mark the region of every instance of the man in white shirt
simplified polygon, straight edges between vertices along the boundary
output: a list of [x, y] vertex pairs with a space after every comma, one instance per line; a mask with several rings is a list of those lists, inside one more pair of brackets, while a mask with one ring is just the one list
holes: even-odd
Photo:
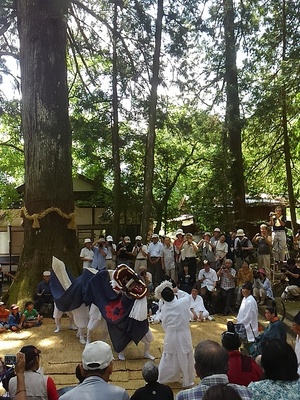
[[249, 342], [254, 342], [256, 337], [258, 336], [258, 309], [256, 301], [252, 295], [252, 282], [246, 282], [242, 288], [242, 292], [243, 298], [237, 317], [237, 323], [245, 324], [244, 325], [247, 333], [247, 337]]
[[113, 237], [110, 235], [109, 234], [106, 238], [106, 246], [107, 250], [106, 261], [106, 269], [109, 270], [114, 270], [116, 267], [116, 245], [117, 244], [113, 243]]
[[156, 286], [161, 283], [163, 276], [162, 259], [163, 253], [162, 255], [163, 245], [159, 240], [159, 235], [157, 234], [153, 234], [152, 236], [152, 240], [148, 247], [148, 269], [151, 274], [152, 274], [153, 280], [154, 285]]
[[81, 249], [80, 256], [80, 258], [83, 262], [83, 268], [90, 268], [93, 260], [94, 254], [93, 250], [92, 249], [92, 243], [91, 239], [87, 238], [84, 241], [85, 247]]
[[165, 272], [171, 279], [175, 280], [175, 250], [174, 246], [171, 242], [171, 238], [169, 237], [165, 237], [164, 246], [163, 245], [162, 256], [163, 254], [162, 261], [162, 265]]
[[215, 270], [211, 268], [210, 267], [210, 263], [206, 260], [204, 260], [203, 265], [204, 263], [204, 268], [199, 271], [197, 284], [201, 285], [200, 291], [200, 295], [202, 296], [204, 300], [207, 299], [212, 300], [212, 302], [216, 302], [217, 298], [216, 283], [217, 285], [218, 278]]
[[135, 237], [135, 245], [134, 245], [132, 253], [135, 258], [135, 260], [134, 269], [137, 274], [139, 274], [141, 270], [140, 268], [143, 267], [143, 268], [147, 267], [147, 257], [148, 253], [147, 246], [142, 243], [142, 237], [138, 235], [138, 236]]
[[209, 313], [206, 309], [202, 298], [198, 293], [199, 293], [197, 288], [193, 288], [190, 295], [189, 294], [190, 300], [190, 310], [191, 320], [194, 321], [204, 321], [209, 318]]

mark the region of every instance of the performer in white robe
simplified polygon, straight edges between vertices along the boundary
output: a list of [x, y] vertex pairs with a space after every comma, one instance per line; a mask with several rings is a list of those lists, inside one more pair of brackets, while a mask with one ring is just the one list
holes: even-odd
[[78, 329], [74, 322], [72, 311], [65, 312], [58, 310], [58, 309], [55, 303], [54, 302], [54, 306], [53, 317], [55, 321], [56, 327], [56, 328], [54, 331], [54, 333], [59, 333], [61, 329], [61, 319], [64, 313], [65, 314], [69, 317], [69, 329], [72, 330], [76, 330]]
[[[161, 383], [174, 382], [180, 382], [180, 372], [183, 376], [182, 381], [182, 387], [188, 387], [194, 384], [193, 380], [195, 376], [194, 367], [193, 352], [192, 341], [189, 324], [190, 315], [189, 298], [185, 297], [181, 299], [176, 299], [174, 295], [173, 291], [170, 287], [166, 287], [160, 292], [164, 302], [161, 312], [162, 325], [165, 332], [163, 353], [159, 365], [159, 377], [158, 381]], [[163, 282], [160, 286], [164, 284]]]
[[244, 324], [246, 330], [247, 336], [249, 342], [254, 342], [259, 333], [258, 332], [258, 309], [256, 301], [252, 295], [252, 282], [246, 282], [242, 288], [242, 292], [243, 298], [237, 317], [237, 323]]
[[209, 318], [209, 313], [207, 310], [204, 305], [203, 298], [199, 295], [198, 294], [198, 290], [195, 288], [193, 288], [190, 295], [189, 294], [190, 306], [190, 320], [192, 321], [196, 320], [197, 321], [204, 321]]

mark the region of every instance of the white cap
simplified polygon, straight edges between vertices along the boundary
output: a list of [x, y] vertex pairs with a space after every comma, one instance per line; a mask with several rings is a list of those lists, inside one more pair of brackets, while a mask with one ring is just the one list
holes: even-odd
[[84, 240], [85, 245], [87, 243], [91, 243], [92, 242], [91, 239], [87, 238]]
[[220, 229], [221, 228], [215, 228], [213, 232], [221, 232]]
[[152, 238], [159, 238], [159, 235], [155, 233], [153, 235], [152, 233]]
[[135, 237], [135, 240], [138, 241], [138, 240], [142, 240], [142, 237], [138, 235], [138, 236]]
[[50, 276], [51, 274], [51, 272], [49, 271], [44, 271], [43, 274], [43, 276]]
[[184, 234], [182, 229], [178, 229], [175, 234], [175, 236], [179, 235], [179, 234], [183, 235]]
[[106, 239], [109, 243], [110, 241], [113, 242], [113, 237], [109, 235], [106, 237]]
[[130, 237], [129, 236], [125, 236], [124, 238], [124, 242], [126, 243], [130, 243], [131, 241]]
[[84, 350], [82, 354], [82, 363], [84, 370], [94, 370], [98, 369], [102, 370], [108, 367], [113, 359], [113, 355], [111, 347], [106, 343], [102, 341], [96, 341], [86, 345]]

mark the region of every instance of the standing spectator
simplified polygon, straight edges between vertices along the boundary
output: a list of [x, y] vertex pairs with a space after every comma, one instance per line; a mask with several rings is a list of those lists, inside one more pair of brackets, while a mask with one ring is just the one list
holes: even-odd
[[135, 237], [135, 244], [132, 253], [134, 258], [135, 256], [135, 261], [134, 268], [135, 272], [139, 274], [141, 270], [141, 266], [142, 267], [147, 269], [147, 257], [148, 253], [147, 246], [142, 243], [142, 237], [139, 235]]
[[282, 266], [285, 259], [286, 249], [286, 232], [285, 225], [286, 221], [282, 214], [283, 210], [281, 206], [277, 206], [275, 209], [275, 213], [270, 213], [270, 225], [272, 226], [273, 232], [272, 239], [273, 237], [273, 251], [275, 264]]
[[106, 261], [107, 251], [106, 242], [105, 240], [102, 236], [101, 238], [93, 243], [92, 247], [94, 254], [92, 264], [91, 263], [92, 268], [94, 268], [99, 271], [102, 270], [106, 269]]
[[247, 261], [243, 261], [242, 266], [238, 271], [237, 276], [237, 289], [236, 306], [239, 308], [242, 297], [242, 289], [243, 285], [247, 282], [253, 282], [253, 272], [251, 268], [249, 266]]
[[116, 245], [117, 244], [113, 243], [113, 237], [110, 235], [109, 234], [106, 238], [106, 246], [107, 250], [106, 261], [106, 269], [109, 270], [114, 270], [116, 267]]
[[226, 242], [226, 238], [224, 234], [220, 235], [220, 236], [219, 240], [214, 243], [215, 248], [216, 266], [216, 270], [218, 270], [224, 264], [228, 251], [228, 245]]
[[106, 400], [129, 400], [129, 395], [123, 388], [110, 384], [109, 380], [113, 370], [113, 356], [111, 348], [107, 343], [100, 341], [97, 341], [87, 344], [82, 354], [81, 374], [85, 377], [84, 381], [60, 397], [60, 400], [74, 400], [78, 399], [83, 400], [98, 400], [100, 397]]
[[253, 249], [253, 246], [250, 240], [246, 237], [244, 232], [243, 229], [238, 229], [236, 234], [236, 238], [234, 242], [235, 258], [235, 269], [238, 271], [241, 267], [242, 264], [245, 259], [248, 263], [250, 253]]
[[148, 247], [148, 269], [151, 274], [152, 274], [154, 286], [157, 286], [162, 280], [164, 274], [163, 273], [162, 263], [163, 249], [163, 245], [159, 240], [159, 235], [155, 234], [152, 235], [152, 240]]
[[92, 249], [92, 243], [91, 239], [87, 238], [84, 241], [84, 245], [85, 245], [81, 250], [80, 254], [80, 258], [83, 262], [83, 268], [90, 268], [93, 260], [94, 254], [93, 250]]
[[295, 348], [295, 352], [297, 357], [298, 367], [298, 373], [300, 376], [300, 311], [293, 317], [292, 328], [293, 332], [297, 335], [296, 337]]
[[49, 271], [44, 271], [43, 274], [43, 280], [37, 285], [36, 298], [35, 296], [34, 308], [39, 312], [40, 312], [41, 306], [45, 303], [51, 303], [53, 307], [54, 301], [51, 290], [50, 284], [50, 280], [51, 272]]
[[241, 341], [238, 334], [234, 332], [227, 331], [222, 334], [222, 346], [228, 351], [229, 357], [229, 369], [227, 374], [230, 383], [233, 383], [241, 385], [248, 386], [250, 382], [258, 381], [262, 378], [263, 374], [261, 369], [258, 365], [254, 360], [254, 359], [240, 352], [239, 349], [241, 345]]
[[175, 247], [176, 251], [176, 263], [177, 271], [178, 273], [179, 269], [181, 258], [181, 247], [183, 243], [184, 239], [184, 234], [182, 229], [178, 229], [175, 234], [176, 238], [173, 243]]
[[215, 247], [216, 244], [219, 240], [221, 235], [221, 231], [220, 228], [215, 228], [213, 232], [213, 235], [210, 241]]
[[5, 307], [5, 303], [1, 301], [0, 304], [0, 333], [5, 332], [9, 327], [8, 320], [10, 313], [10, 311]]
[[118, 263], [122, 264], [122, 263], [132, 268], [133, 268], [133, 257], [132, 253], [133, 249], [133, 245], [131, 244], [131, 240], [129, 236], [125, 236], [122, 241], [118, 244], [116, 249], [117, 253]]
[[235, 264], [235, 259], [234, 244], [236, 237], [236, 232], [235, 230], [231, 230], [229, 234], [226, 239], [226, 241], [228, 245], [228, 253], [227, 257], [232, 260], [233, 264]]
[[[38, 370], [40, 366], [40, 353], [42, 352], [32, 345], [28, 345], [24, 347], [19, 351], [25, 355], [25, 374], [26, 399], [53, 400], [58, 400], [58, 395], [55, 384], [52, 378], [48, 376], [41, 374]], [[9, 382], [9, 390], [10, 398], [15, 398], [17, 391], [17, 377], [12, 377]]]
[[214, 246], [210, 243], [211, 236], [209, 232], [207, 232], [203, 235], [203, 239], [199, 240], [198, 247], [202, 255], [201, 258], [202, 258], [202, 262], [207, 261], [210, 263], [211, 268], [216, 269], [215, 266], [216, 265], [215, 258]]
[[274, 299], [273, 293], [270, 281], [269, 280], [266, 276], [266, 273], [264, 269], [259, 269], [258, 271], [258, 275], [259, 276], [254, 279], [253, 290], [253, 295], [259, 304], [260, 305], [264, 305], [267, 298], [268, 299]]
[[243, 298], [237, 317], [237, 323], [244, 325], [247, 333], [248, 342], [254, 342], [256, 337], [258, 336], [258, 311], [257, 304], [252, 294], [252, 282], [246, 282], [242, 288], [242, 292]]
[[235, 280], [236, 272], [234, 268], [232, 268], [232, 260], [226, 258], [225, 265], [219, 269], [217, 275], [220, 279], [221, 294], [224, 306], [224, 315], [228, 315], [231, 307], [234, 305], [235, 285]]
[[193, 287], [196, 282], [196, 280], [194, 276], [193, 278], [189, 272], [189, 268], [188, 264], [184, 262], [183, 267], [183, 271], [181, 271], [178, 275], [178, 287], [183, 291], [190, 294]]
[[157, 382], [158, 376], [158, 367], [152, 362], [146, 362], [142, 369], [142, 375], [144, 379], [147, 383], [144, 387], [137, 389], [131, 397], [131, 400], [150, 400], [154, 399], [169, 400], [173, 400], [174, 398], [172, 389], [169, 386], [161, 384]]
[[192, 341], [189, 323], [190, 318], [189, 305], [189, 297], [184, 297], [180, 299], [175, 298], [173, 291], [170, 287], [164, 287], [165, 283], [156, 288], [156, 297], [159, 297], [159, 291], [164, 302], [161, 311], [161, 318], [162, 324], [165, 334], [163, 351], [159, 366], [159, 383], [176, 382], [180, 382], [180, 372], [183, 375], [182, 386], [186, 387], [194, 385], [193, 350]]
[[270, 258], [272, 243], [272, 238], [268, 231], [268, 229], [267, 225], [263, 224], [261, 225], [260, 226], [260, 233], [258, 233], [253, 237], [252, 242], [257, 245], [257, 250], [258, 268], [260, 269], [264, 268], [267, 276], [270, 280], [271, 276], [270, 263], [271, 263]]
[[201, 342], [196, 346], [194, 355], [195, 361], [195, 367], [197, 375], [202, 379], [198, 385], [190, 389], [184, 390], [178, 393], [175, 400], [201, 400], [208, 389], [219, 384], [225, 384], [237, 391], [243, 400], [249, 400], [252, 398], [250, 390], [244, 386], [235, 384], [229, 383], [227, 374], [229, 365], [228, 366], [229, 357], [227, 351], [217, 343], [211, 340], [206, 340]]
[[297, 370], [298, 367], [296, 354], [291, 346], [284, 341], [278, 339], [274, 339], [267, 343], [262, 353], [261, 362], [264, 373], [264, 379], [260, 381], [250, 383], [248, 387], [252, 394], [252, 400], [258, 400], [274, 399], [279, 400], [298, 400], [300, 392], [300, 382]]
[[192, 277], [196, 276], [197, 263], [196, 258], [198, 249], [197, 244], [193, 239], [193, 235], [191, 233], [187, 233], [183, 242], [181, 248], [182, 261], [186, 262], [189, 266], [189, 270]]
[[288, 285], [285, 289], [281, 296], [282, 300], [284, 300], [293, 299], [294, 297], [299, 298], [300, 294], [300, 268], [296, 265], [295, 264], [295, 260], [291, 259], [289, 259], [287, 268], [282, 268], [283, 278], [284, 279], [288, 278]]
[[210, 269], [210, 264], [209, 262], [205, 260], [204, 263], [204, 268], [200, 270], [198, 276], [198, 280], [196, 284], [198, 286], [200, 283], [200, 294], [203, 298], [205, 300], [210, 300], [214, 303], [216, 302], [217, 298], [216, 283], [217, 285], [218, 279], [217, 274], [215, 270], [211, 268]]
[[175, 248], [171, 242], [171, 238], [167, 236], [166, 235], [164, 242], [164, 244], [162, 252], [162, 265], [166, 275], [168, 275], [171, 279], [175, 280]]

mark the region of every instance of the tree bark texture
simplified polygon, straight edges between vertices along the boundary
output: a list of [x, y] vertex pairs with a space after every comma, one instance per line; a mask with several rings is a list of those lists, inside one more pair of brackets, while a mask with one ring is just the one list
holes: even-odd
[[157, 12], [155, 38], [155, 46], [153, 60], [152, 77], [150, 98], [149, 105], [149, 124], [145, 158], [144, 190], [143, 199], [143, 205], [141, 229], [141, 235], [145, 241], [148, 235], [149, 225], [152, 209], [152, 191], [154, 172], [154, 152], [156, 133], [156, 119], [157, 97], [157, 90], [159, 82], [160, 59], [161, 47], [162, 26], [163, 12], [163, 0], [157, 0]]
[[[48, 208], [56, 207], [67, 215], [74, 211], [74, 206], [72, 182], [71, 133], [69, 122], [68, 107], [67, 75], [66, 66], [67, 14], [69, 2], [64, 0], [17, 0], [17, 13], [20, 42], [20, 54], [22, 101], [22, 131], [24, 138], [25, 164], [25, 206], [29, 215], [44, 213]], [[43, 270], [50, 269], [53, 255], [63, 260], [73, 273], [78, 274], [79, 270], [78, 244], [76, 237], [76, 231], [67, 227], [69, 221], [61, 217], [55, 212], [51, 212], [39, 220], [40, 228], [32, 229], [32, 221], [24, 218], [24, 245], [17, 277], [9, 292], [9, 301], [19, 301], [31, 298], [36, 289], [37, 282], [41, 280]]]
[[231, 175], [234, 213], [236, 219], [245, 219], [245, 198], [244, 173], [242, 153], [241, 132], [240, 107], [236, 58], [236, 49], [234, 25], [234, 6], [232, 0], [223, 0], [224, 14], [225, 53], [225, 69], [226, 91], [226, 114], [225, 123], [229, 138], [229, 146], [232, 158]]
[[118, 102], [118, 96], [117, 75], [118, 71], [117, 64], [117, 23], [118, 7], [117, 5], [118, 1], [116, 0], [114, 5], [113, 28], [113, 74], [112, 83], [113, 99], [112, 104], [113, 112], [112, 135], [112, 149], [113, 157], [114, 179], [114, 208], [113, 229], [112, 233], [115, 238], [119, 238], [120, 234], [120, 226], [121, 206], [122, 202], [121, 181], [120, 155], [119, 132]]

